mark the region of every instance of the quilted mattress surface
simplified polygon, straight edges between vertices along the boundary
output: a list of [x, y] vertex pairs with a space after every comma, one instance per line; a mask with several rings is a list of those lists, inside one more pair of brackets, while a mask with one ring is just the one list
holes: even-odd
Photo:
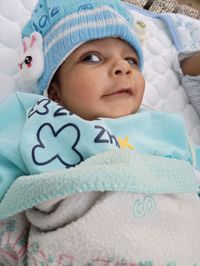
[[[179, 82], [178, 76], [172, 67], [176, 53], [176, 49], [171, 37], [166, 26], [162, 20], [146, 16], [135, 11], [132, 11], [137, 19], [144, 21], [147, 26], [147, 36], [143, 44], [145, 60], [144, 70], [144, 74], [146, 81], [146, 89], [143, 104], [156, 110], [181, 112], [185, 118], [186, 123], [189, 135], [195, 143], [200, 144], [200, 121], [196, 112], [189, 102], [186, 94]], [[17, 65], [21, 41], [20, 33], [21, 29], [28, 19], [31, 11], [38, 0], [7, 0], [5, 1], [0, 1], [0, 86], [0, 102], [3, 101], [8, 94], [14, 91], [24, 91], [31, 92], [31, 88], [21, 88], [17, 82], [18, 76], [18, 69]]]

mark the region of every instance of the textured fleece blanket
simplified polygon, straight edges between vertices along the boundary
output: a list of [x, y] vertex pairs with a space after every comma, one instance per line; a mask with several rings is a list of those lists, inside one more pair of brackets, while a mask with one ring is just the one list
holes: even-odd
[[58, 171], [39, 175], [17, 178], [0, 204], [0, 219], [15, 215], [2, 221], [0, 229], [0, 262], [4, 265], [27, 265], [98, 266], [102, 265], [161, 266], [200, 266], [200, 214], [199, 210], [200, 204], [197, 194], [198, 186], [194, 176], [192, 168], [189, 163], [181, 160], [134, 154], [128, 151], [116, 150], [97, 155], [85, 161], [75, 168], [64, 171]]

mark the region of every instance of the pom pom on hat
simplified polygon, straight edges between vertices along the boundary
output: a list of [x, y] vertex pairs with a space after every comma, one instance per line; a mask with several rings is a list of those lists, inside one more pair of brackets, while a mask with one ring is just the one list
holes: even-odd
[[[36, 65], [39, 65], [39, 69], [32, 67], [27, 68], [26, 71], [21, 71], [22, 79], [35, 81], [37, 84], [37, 93], [42, 94], [47, 90], [53, 76], [58, 68], [73, 51], [82, 44], [88, 41], [105, 38], [114, 37], [118, 37], [131, 45], [135, 50], [138, 56], [140, 69], [143, 67], [143, 54], [140, 43], [133, 30], [133, 16], [128, 12], [123, 4], [118, 0], [56, 0], [39, 0], [38, 3], [33, 11], [31, 18], [25, 26], [22, 32], [22, 36], [23, 40], [30, 38], [36, 34], [38, 40], [43, 38], [43, 49], [38, 49], [40, 56], [35, 58]], [[26, 58], [27, 60], [29, 55], [26, 52]], [[27, 78], [22, 78], [24, 74]], [[19, 64], [19, 68], [23, 66]]]

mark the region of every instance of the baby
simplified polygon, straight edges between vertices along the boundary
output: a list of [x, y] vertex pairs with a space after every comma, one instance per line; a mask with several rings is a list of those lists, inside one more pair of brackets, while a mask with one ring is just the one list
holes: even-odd
[[[21, 205], [18, 210], [26, 210], [26, 216], [30, 222], [28, 265], [45, 265], [45, 259], [53, 256], [54, 265], [106, 265], [111, 262], [115, 265], [148, 265], [143, 262], [151, 258], [150, 265], [171, 265], [172, 260], [182, 266], [195, 265], [200, 262], [199, 249], [200, 237], [199, 230], [200, 216], [197, 212], [199, 201], [196, 193], [198, 189], [191, 165], [196, 163], [195, 167], [200, 168], [199, 151], [198, 147], [189, 145], [183, 119], [180, 115], [149, 111], [140, 108], [145, 86], [144, 78], [141, 72], [143, 65], [143, 55], [140, 43], [132, 28], [132, 16], [118, 0], [107, 1], [103, 0], [89, 1], [55, 1], [39, 0], [31, 18], [23, 30], [23, 54], [19, 64], [22, 78], [31, 84], [36, 83], [36, 94], [17, 93], [0, 106], [0, 124], [5, 125], [0, 134], [0, 199], [4, 202], [12, 192], [13, 184], [17, 186], [21, 179], [25, 181], [20, 191], [23, 197], [27, 192], [22, 192], [26, 182], [33, 182], [34, 186], [38, 186], [30, 207], [24, 206], [30, 199], [17, 200]], [[180, 63], [184, 74], [196, 75], [200, 74], [195, 61], [199, 57], [198, 53]], [[53, 173], [64, 176], [63, 182], [55, 176], [49, 176]], [[1, 211], [0, 219], [10, 216]], [[188, 241], [191, 243], [183, 260], [183, 252], [188, 248]], [[121, 148], [127, 148], [128, 153], [121, 152]], [[184, 226], [173, 228], [179, 222]], [[152, 236], [155, 228], [161, 228]], [[31, 251], [36, 242], [38, 248]], [[49, 175], [47, 180], [41, 173]], [[40, 184], [40, 180], [45, 180], [46, 184]], [[34, 195], [31, 189], [29, 196]], [[183, 236], [184, 230], [188, 233]]]

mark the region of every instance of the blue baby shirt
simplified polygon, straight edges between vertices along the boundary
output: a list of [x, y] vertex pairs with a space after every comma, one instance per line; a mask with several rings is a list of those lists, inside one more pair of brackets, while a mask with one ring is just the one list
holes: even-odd
[[[7, 101], [0, 105], [0, 199], [4, 196], [6, 192], [17, 177], [24, 175], [36, 174], [53, 170], [72, 167], [77, 165], [86, 159], [98, 153], [110, 150], [122, 148], [130, 149], [133, 153], [136, 151], [142, 154], [152, 155], [171, 158], [188, 161], [192, 164], [192, 156], [184, 123], [182, 116], [178, 114], [142, 110], [135, 114], [115, 119], [105, 118], [101, 118], [91, 121], [84, 120], [56, 103], [43, 96], [24, 93], [15, 93]], [[200, 149], [196, 146], [194, 150], [197, 155], [197, 168], [200, 168]]]

